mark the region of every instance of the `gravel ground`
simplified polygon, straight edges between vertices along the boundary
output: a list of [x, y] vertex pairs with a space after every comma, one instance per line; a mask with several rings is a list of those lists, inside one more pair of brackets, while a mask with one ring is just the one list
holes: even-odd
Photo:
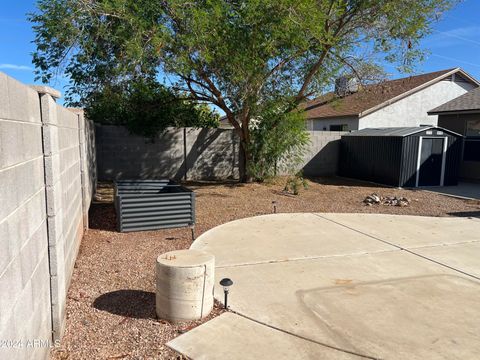
[[[52, 359], [183, 359], [165, 346], [166, 342], [203, 322], [201, 321], [174, 325], [155, 318], [155, 259], [160, 254], [170, 250], [187, 248], [191, 245], [190, 229], [180, 229], [130, 233], [119, 233], [115, 231], [115, 215], [112, 203], [112, 190], [109, 184], [100, 184], [95, 201], [90, 210], [90, 228], [83, 239], [75, 267], [67, 301], [67, 326], [61, 347], [52, 350]], [[296, 197], [282, 192], [285, 179], [263, 184], [226, 184], [192, 183], [187, 185], [196, 192], [197, 236], [215, 226], [236, 219], [272, 212], [272, 201], [277, 201], [277, 212], [347, 212], [405, 214], [431, 216], [459, 216], [478, 215], [480, 211], [480, 202], [456, 199], [428, 192], [388, 188], [336, 178], [323, 178], [309, 181], [309, 187]], [[364, 198], [374, 192], [382, 196], [404, 196], [411, 201], [408, 207], [397, 207], [380, 205], [366, 206], [362, 203]], [[206, 321], [222, 312], [217, 303], [215, 309]]]

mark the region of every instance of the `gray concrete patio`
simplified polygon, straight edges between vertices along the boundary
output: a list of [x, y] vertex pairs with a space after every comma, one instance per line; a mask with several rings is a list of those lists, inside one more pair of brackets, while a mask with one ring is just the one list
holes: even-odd
[[428, 187], [422, 188], [425, 190], [434, 192], [445, 195], [468, 199], [473, 199], [480, 200], [480, 183], [466, 182], [461, 182], [456, 186], [448, 186]]
[[[480, 218], [446, 218], [361, 214], [275, 214], [234, 221], [212, 229], [198, 238], [191, 247], [213, 253], [216, 257], [216, 280], [229, 276], [234, 282], [229, 300], [232, 313], [227, 313], [171, 341], [168, 346], [193, 359], [351, 359], [360, 358], [385, 359], [474, 359], [480, 352], [480, 307], [478, 301], [480, 294]], [[224, 296], [221, 287], [217, 285], [214, 296], [222, 302]]]

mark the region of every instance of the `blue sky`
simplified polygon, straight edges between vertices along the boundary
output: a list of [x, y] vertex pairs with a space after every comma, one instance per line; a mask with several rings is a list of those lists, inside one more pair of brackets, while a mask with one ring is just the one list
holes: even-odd
[[[418, 72], [427, 72], [456, 67], [460, 67], [476, 78], [480, 80], [480, 20], [478, 20], [480, 13], [480, 0], [465, 0], [452, 10], [445, 14], [442, 20], [435, 24], [433, 33], [423, 41], [422, 46], [432, 52], [418, 68]], [[2, 5], [2, 12], [0, 16], [0, 70], [17, 79], [28, 84], [34, 83], [33, 65], [31, 63], [31, 53], [35, 50], [32, 41], [34, 36], [30, 25], [26, 19], [26, 13], [34, 10], [35, 0], [21, 0], [19, 1], [4, 1]], [[66, 81], [60, 79], [56, 79], [49, 85], [62, 91]], [[385, 70], [395, 76], [399, 75], [388, 65]]]

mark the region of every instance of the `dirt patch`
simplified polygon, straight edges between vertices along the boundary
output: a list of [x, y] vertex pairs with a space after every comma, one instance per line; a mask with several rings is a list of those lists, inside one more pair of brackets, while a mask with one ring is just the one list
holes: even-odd
[[[52, 359], [181, 359], [182, 357], [167, 348], [164, 343], [203, 322], [201, 321], [174, 325], [155, 318], [155, 260], [158, 255], [171, 250], [188, 248], [191, 243], [190, 229], [178, 229], [131, 233], [119, 233], [115, 231], [115, 214], [112, 202], [112, 190], [110, 185], [101, 184], [96, 199], [90, 210], [90, 229], [83, 239], [75, 267], [67, 301], [67, 326], [61, 347], [52, 351]], [[479, 216], [480, 202], [457, 199], [425, 191], [388, 188], [336, 178], [323, 178], [309, 181], [309, 187], [297, 196], [283, 194], [284, 178], [268, 184], [233, 184], [191, 183], [185, 184], [196, 192], [197, 236], [216, 226], [236, 219], [271, 213], [274, 200], [278, 212], [335, 212], [402, 214], [433, 216]], [[365, 206], [363, 199], [372, 193], [393, 197], [404, 197], [410, 200], [409, 206]], [[207, 320], [222, 312], [217, 303], [214, 310]]]

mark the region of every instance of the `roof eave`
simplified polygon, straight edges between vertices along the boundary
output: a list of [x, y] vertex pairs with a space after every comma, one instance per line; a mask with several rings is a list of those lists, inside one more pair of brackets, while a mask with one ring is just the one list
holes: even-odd
[[360, 118], [379, 110], [384, 107], [388, 106], [410, 95], [424, 89], [453, 74], [460, 72], [463, 76], [467, 78], [471, 81], [478, 86], [480, 86], [480, 82], [479, 82], [467, 73], [460, 68], [455, 68], [448, 72], [418, 86], [397, 96], [386, 101], [362, 112], [358, 116]]
[[435, 111], [430, 111], [426, 113], [429, 115], [445, 115], [464, 114], [478, 114], [480, 113], [480, 109], [467, 109], [465, 110], [455, 110]]
[[352, 117], [356, 117], [357, 119], [359, 118], [359, 114], [357, 113], [354, 113], [350, 114], [335, 115], [327, 116], [318, 116], [306, 117], [307, 120], [320, 120], [331, 119], [335, 118], [335, 119]]
[[458, 72], [460, 72], [463, 76], [467, 78], [478, 86], [480, 86], [480, 82], [477, 80], [472, 76], [468, 73], [462, 69], [460, 68], [456, 68]]

